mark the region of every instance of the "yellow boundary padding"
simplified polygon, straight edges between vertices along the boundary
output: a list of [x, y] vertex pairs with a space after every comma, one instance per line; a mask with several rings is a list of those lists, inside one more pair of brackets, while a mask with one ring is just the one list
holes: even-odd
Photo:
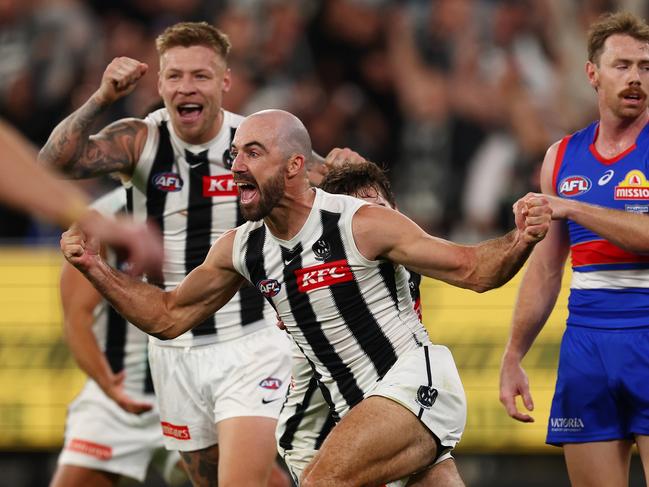
[[[61, 446], [67, 405], [81, 389], [84, 379], [69, 353], [63, 339], [58, 291], [59, 272], [62, 258], [57, 248], [0, 248], [0, 398], [0, 449], [55, 448]], [[466, 431], [459, 448], [459, 452], [561, 452], [556, 448], [545, 446], [544, 441], [548, 412], [555, 380], [559, 341], [565, 324], [568, 276], [564, 276], [564, 286], [556, 309], [525, 361], [530, 378], [536, 407], [534, 424], [520, 424], [509, 418], [498, 402], [498, 371], [502, 351], [508, 335], [509, 323], [520, 275], [501, 289], [482, 294], [455, 288], [426, 278], [422, 285], [422, 303], [424, 310], [424, 320], [434, 342], [447, 345], [453, 353], [466, 389], [468, 401], [468, 419]]]

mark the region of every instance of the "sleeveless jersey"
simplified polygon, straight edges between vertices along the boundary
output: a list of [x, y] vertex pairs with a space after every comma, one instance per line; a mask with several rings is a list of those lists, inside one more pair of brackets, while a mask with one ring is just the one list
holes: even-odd
[[352, 233], [352, 217], [365, 202], [349, 196], [334, 195], [315, 189], [316, 194], [312, 209], [302, 229], [289, 241], [281, 240], [272, 235], [263, 222], [249, 222], [237, 229], [233, 250], [234, 267], [261, 291], [274, 307], [297, 345], [310, 362], [316, 378], [322, 386], [325, 399], [339, 416], [362, 400], [368, 391], [392, 366], [400, 355], [428, 340], [426, 332], [415, 313], [410, 295], [407, 270], [386, 261], [372, 261], [364, 258], [356, 246]]
[[[614, 245], [595, 233], [568, 219], [573, 274], [568, 307], [569, 311], [568, 325], [602, 328], [628, 328], [649, 326], [649, 256], [628, 252]], [[605, 159], [597, 151], [594, 144], [600, 125], [596, 122], [582, 130], [564, 138], [560, 144], [553, 176], [553, 185], [558, 196], [618, 210], [643, 213], [649, 212], [649, 183], [646, 178], [649, 173], [649, 125], [644, 127], [633, 146], [611, 159]]]
[[[100, 348], [105, 355], [113, 373], [117, 373], [123, 370], [125, 374], [124, 388], [127, 393], [153, 393], [153, 386], [149, 368], [147, 351], [148, 335], [128, 322], [104, 299], [94, 309], [94, 318], [92, 329]], [[92, 207], [101, 213], [108, 216], [124, 212], [126, 208], [126, 191], [122, 188], [116, 188], [94, 202]], [[107, 258], [112, 265], [119, 267], [119, 261], [110, 252]]]
[[[163, 274], [164, 282], [154, 283], [167, 290], [175, 288], [189, 272], [202, 263], [215, 240], [225, 232], [243, 223], [238, 204], [238, 190], [233, 180], [229, 150], [234, 133], [244, 117], [224, 111], [222, 128], [213, 140], [201, 145], [194, 145], [183, 142], [175, 133], [165, 108], [151, 113], [144, 121], [148, 128], [147, 140], [130, 182], [129, 208], [137, 221], [153, 220], [162, 231], [164, 250]], [[254, 288], [246, 285], [220, 311], [192, 330], [173, 340], [163, 341], [150, 337], [153, 343], [166, 346], [190, 346], [231, 340], [255, 331], [275, 321], [272, 310]]]

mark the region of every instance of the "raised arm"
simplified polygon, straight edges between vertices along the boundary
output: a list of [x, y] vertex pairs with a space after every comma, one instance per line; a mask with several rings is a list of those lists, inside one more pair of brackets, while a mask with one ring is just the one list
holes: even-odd
[[[503, 355], [500, 374], [500, 400], [509, 415], [516, 420], [524, 422], [535, 421], [529, 414], [519, 411], [516, 405], [516, 397], [520, 395], [527, 410], [532, 411], [534, 406], [527, 375], [522, 367], [521, 362], [546, 322], [556, 302], [560, 289], [565, 263], [569, 250], [569, 239], [565, 221], [553, 221], [547, 236], [534, 250], [520, 285], [517, 300], [513, 312], [510, 336]], [[548, 199], [553, 202], [552, 174], [559, 144], [555, 144], [547, 152], [543, 163], [541, 175], [541, 186]], [[552, 205], [554, 218], [555, 205]]]
[[153, 405], [149, 403], [137, 401], [126, 394], [123, 389], [124, 375], [123, 371], [117, 374], [113, 373], [106, 357], [100, 348], [92, 329], [95, 308], [102, 300], [99, 294], [82, 274], [66, 262], [63, 267], [61, 275], [60, 291], [63, 310], [65, 337], [72, 354], [80, 368], [92, 379], [96, 382], [106, 395], [114, 401], [123, 409], [132, 413], [138, 414], [152, 409]]
[[203, 263], [186, 276], [178, 287], [168, 292], [129, 276], [110, 267], [101, 257], [98, 252], [98, 242], [94, 239], [88, 238], [77, 228], [73, 227], [62, 235], [61, 248], [67, 260], [81, 271], [102, 295], [112, 304], [115, 309], [132, 323], [145, 332], [161, 339], [170, 339], [178, 336], [202, 322], [228, 302], [241, 286], [243, 279], [233, 267], [232, 254], [234, 230], [226, 233], [215, 242]]
[[528, 196], [516, 202], [517, 229], [499, 238], [472, 245], [459, 245], [427, 234], [412, 221], [395, 211], [377, 206], [362, 207], [354, 217], [353, 226], [354, 237], [361, 253], [371, 259], [382, 257], [404, 266], [423, 275], [444, 281], [456, 286], [482, 292], [503, 285], [517, 273], [536, 243], [544, 237], [550, 222], [550, 209], [543, 198]]
[[74, 178], [86, 178], [114, 172], [118, 172], [128, 175], [132, 174], [133, 168], [143, 148], [147, 133], [146, 125], [139, 119], [124, 119], [109, 125], [95, 135], [91, 135], [91, 130], [99, 115], [115, 102], [133, 91], [139, 80], [146, 72], [148, 66], [133, 59], [122, 57], [113, 59], [104, 72], [99, 89], [77, 110], [65, 119], [55, 128], [39, 155], [39, 160], [51, 167], [59, 170]]

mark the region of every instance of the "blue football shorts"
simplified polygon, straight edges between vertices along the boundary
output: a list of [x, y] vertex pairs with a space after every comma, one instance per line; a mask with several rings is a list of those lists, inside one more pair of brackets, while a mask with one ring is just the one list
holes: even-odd
[[649, 435], [649, 328], [629, 329], [604, 329], [567, 326], [561, 345], [557, 381], [551, 409], [546, 442], [553, 445], [626, 439], [631, 439], [636, 435]]

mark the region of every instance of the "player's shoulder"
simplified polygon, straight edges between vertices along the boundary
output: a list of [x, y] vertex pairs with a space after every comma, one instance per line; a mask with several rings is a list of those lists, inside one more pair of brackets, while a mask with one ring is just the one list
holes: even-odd
[[360, 207], [368, 205], [368, 203], [358, 198], [343, 194], [334, 194], [326, 192], [318, 188], [315, 188], [316, 194], [314, 205], [322, 209], [337, 213], [341, 213], [347, 210], [355, 211]]

